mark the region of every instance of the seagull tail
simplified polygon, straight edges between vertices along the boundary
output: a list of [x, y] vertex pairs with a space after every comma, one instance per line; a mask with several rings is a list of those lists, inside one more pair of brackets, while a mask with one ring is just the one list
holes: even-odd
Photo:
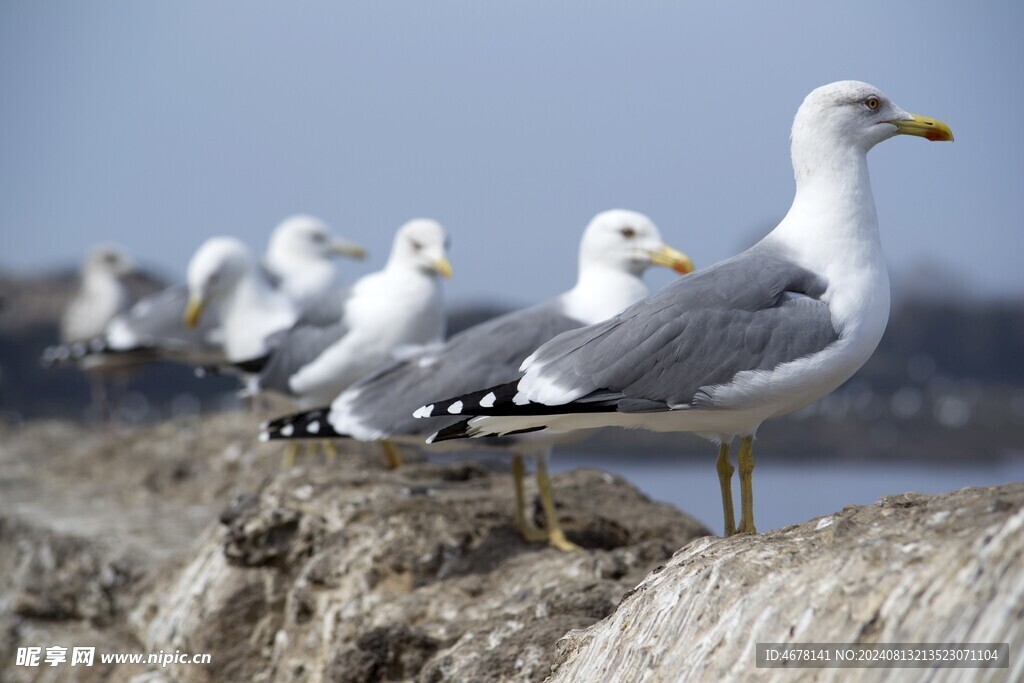
[[535, 425], [521, 428], [509, 427], [504, 429], [493, 424], [502, 421], [481, 417], [464, 420], [439, 430], [426, 439], [426, 443], [431, 444], [446, 441], [467, 438], [486, 438], [510, 436], [542, 431], [547, 427], [543, 425]]
[[334, 439], [349, 438], [347, 434], [338, 433], [330, 423], [328, 419], [330, 407], [322, 407], [310, 410], [294, 413], [270, 420], [262, 425], [259, 437], [261, 441], [308, 439]]
[[45, 368], [66, 365], [78, 364], [90, 358], [96, 358], [102, 356], [117, 356], [125, 360], [133, 359], [136, 355], [142, 361], [152, 353], [152, 349], [144, 346], [121, 349], [112, 347], [104, 337], [95, 337], [91, 339], [54, 345], [45, 348], [40, 357], [40, 365]]

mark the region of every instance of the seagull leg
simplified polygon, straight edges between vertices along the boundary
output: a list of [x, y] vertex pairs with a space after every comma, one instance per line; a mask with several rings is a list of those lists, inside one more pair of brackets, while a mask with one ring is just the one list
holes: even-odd
[[734, 472], [729, 456], [729, 443], [724, 442], [719, 445], [717, 464], [717, 471], [720, 482], [724, 521], [724, 536], [728, 537], [736, 533], [731, 484], [731, 478]]
[[333, 463], [337, 457], [337, 451], [330, 440], [325, 439], [320, 442], [325, 455], [326, 461], [329, 463]]
[[514, 482], [516, 501], [515, 526], [520, 535], [528, 542], [539, 542], [548, 540], [548, 534], [542, 530], [536, 528], [527, 521], [525, 511], [525, 501], [524, 482], [525, 468], [522, 455], [517, 453], [513, 455], [511, 466]]
[[403, 463], [400, 454], [393, 444], [386, 440], [380, 442], [386, 466], [389, 470], [397, 470]]
[[583, 549], [567, 539], [559, 524], [553, 501], [550, 480], [547, 468], [547, 457], [538, 457], [536, 464], [536, 478], [540, 494], [541, 502], [545, 512], [548, 532], [548, 543], [561, 551], [578, 551]]
[[754, 468], [754, 459], [752, 447], [753, 441], [753, 436], [746, 436], [742, 439], [738, 458], [738, 462], [741, 496], [741, 521], [736, 533], [756, 533], [753, 515], [752, 472]]
[[289, 469], [294, 466], [299, 447], [298, 443], [294, 441], [289, 441], [286, 445], [285, 451], [282, 459], [281, 466], [282, 469]]

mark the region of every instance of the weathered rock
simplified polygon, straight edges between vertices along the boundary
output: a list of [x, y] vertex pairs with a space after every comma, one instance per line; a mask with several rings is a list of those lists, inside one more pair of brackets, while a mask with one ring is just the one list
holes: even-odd
[[[848, 507], [836, 514], [762, 535], [699, 539], [678, 551], [667, 565], [650, 574], [607, 619], [585, 630], [573, 631], [560, 641], [552, 681], [641, 680], [645, 681], [762, 680], [809, 681], [893, 681], [914, 680], [945, 681], [983, 680], [1020, 681], [1024, 673], [1024, 483], [988, 488], [969, 488], [938, 496], [908, 494], [884, 498], [874, 505]], [[1009, 642], [1010, 669], [796, 669], [788, 671], [755, 668], [755, 647], [758, 642], [794, 643]]]
[[[287, 471], [278, 470], [281, 448], [255, 443], [251, 415], [223, 415], [201, 421], [100, 434], [59, 423], [33, 425], [1, 435], [0, 458], [5, 474], [0, 510], [0, 569], [11, 569], [0, 605], [0, 654], [12, 654], [18, 646], [91, 642], [110, 643], [105, 651], [211, 653], [210, 665], [120, 666], [92, 669], [87, 680], [127, 681], [138, 675], [174, 681], [542, 680], [550, 671], [554, 644], [567, 630], [586, 627], [611, 612], [627, 590], [680, 546], [708, 531], [670, 506], [649, 501], [621, 478], [586, 469], [553, 477], [561, 520], [569, 537], [589, 550], [570, 554], [522, 541], [512, 527], [512, 483], [505, 471], [471, 461], [442, 465], [415, 460], [397, 472], [384, 470], [377, 450], [349, 446], [334, 464], [310, 459]], [[32, 671], [22, 668], [19, 680], [32, 680]]]
[[569, 537], [593, 549], [583, 553], [566, 554], [520, 541], [511, 524], [512, 488], [507, 477], [470, 462], [445, 466], [417, 462], [393, 473], [375, 463], [358, 467], [298, 468], [275, 476], [255, 494], [238, 497], [221, 515], [222, 530], [212, 530], [193, 561], [182, 572], [156, 584], [132, 618], [147, 645], [201, 652], [231, 653], [202, 671], [209, 679], [298, 680], [479, 680], [497, 677], [513, 680], [539, 680], [549, 673], [553, 643], [569, 629], [586, 626], [610, 612], [626, 590], [677, 546], [707, 531], [669, 506], [648, 501], [621, 479], [593, 471], [579, 471], [554, 477], [560, 502], [573, 513], [562, 518]]

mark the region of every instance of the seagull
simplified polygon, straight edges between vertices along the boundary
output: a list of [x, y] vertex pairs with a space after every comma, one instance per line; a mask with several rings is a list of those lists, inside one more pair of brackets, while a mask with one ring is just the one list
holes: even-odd
[[134, 265], [127, 255], [118, 247], [103, 245], [94, 248], [87, 256], [82, 266], [79, 289], [69, 303], [61, 320], [61, 338], [64, 343], [84, 342], [102, 333], [107, 324], [130, 304], [129, 294], [122, 278], [134, 271]]
[[401, 226], [395, 236], [390, 256], [383, 269], [365, 276], [327, 303], [337, 311], [333, 319], [325, 320], [322, 309], [298, 320], [293, 326], [270, 341], [269, 354], [253, 354], [241, 365], [258, 371], [248, 386], [252, 392], [270, 391], [287, 396], [300, 407], [325, 405], [346, 388], [398, 354], [404, 354], [419, 346], [441, 344], [445, 328], [444, 311], [439, 277], [450, 278], [451, 268], [447, 256], [448, 237], [440, 223], [427, 219], [415, 219]]
[[108, 245], [100, 245], [91, 250], [82, 264], [79, 288], [66, 307], [60, 323], [61, 347], [67, 360], [76, 360], [89, 377], [93, 406], [101, 420], [106, 420], [111, 406], [107, 398], [107, 376], [114, 372], [117, 364], [88, 353], [90, 340], [100, 334], [111, 320], [130, 305], [131, 297], [123, 278], [135, 272], [135, 265], [121, 248]]
[[[890, 306], [889, 282], [868, 174], [866, 153], [877, 144], [900, 133], [942, 142], [954, 139], [948, 126], [940, 121], [907, 113], [871, 84], [843, 80], [812, 90], [799, 108], [792, 127], [791, 154], [797, 190], [791, 208], [776, 228], [749, 250], [672, 283], [605, 322], [561, 334], [535, 350], [522, 364], [518, 380], [433, 403], [432, 414], [453, 410], [473, 417], [431, 436], [431, 441], [545, 431], [558, 433], [607, 425], [667, 432], [693, 432], [717, 444], [725, 534], [755, 533], [752, 484], [754, 435], [764, 420], [800, 409], [826, 395], [850, 378], [872, 354], [885, 330]], [[741, 495], [741, 521], [734, 525], [729, 447], [735, 436], [741, 439], [738, 460]]]
[[333, 234], [328, 226], [318, 218], [307, 215], [296, 215], [286, 219], [277, 226], [270, 239], [264, 259], [264, 266], [278, 282], [278, 287], [302, 309], [309, 307], [330, 291], [337, 275], [332, 259], [338, 255], [359, 260], [365, 259], [366, 252], [363, 247]]
[[[664, 244], [656, 226], [647, 216], [633, 211], [609, 210], [594, 216], [584, 232], [579, 247], [577, 284], [567, 292], [529, 308], [502, 315], [460, 332], [439, 348], [429, 348], [384, 367], [341, 393], [330, 405], [278, 418], [265, 425], [261, 439], [345, 438], [381, 442], [387, 450], [389, 442], [421, 445], [428, 434], [461, 418], [446, 413], [429, 420], [415, 420], [410, 413], [424, 401], [439, 393], [449, 395], [516, 378], [520, 362], [539, 345], [561, 332], [606, 319], [649, 293], [641, 277], [650, 264], [670, 267], [683, 274], [694, 268], [688, 256]], [[563, 550], [576, 547], [566, 539], [554, 513], [546, 462], [552, 439], [509, 436], [496, 445], [513, 453], [516, 499], [516, 527], [526, 540], [544, 540]], [[547, 533], [530, 528], [526, 521], [523, 487], [523, 454], [534, 454], [537, 464], [537, 483], [548, 519]]]
[[[171, 360], [203, 366], [218, 366], [226, 362], [219, 317], [212, 309], [192, 328], [184, 326], [182, 314], [188, 303], [188, 287], [179, 283], [142, 299], [115, 317], [103, 328], [77, 347], [57, 346], [44, 351], [43, 361], [47, 364], [86, 354], [97, 357], [117, 358], [121, 362], [137, 363], [160, 359]], [[258, 276], [264, 279], [272, 290], [280, 290], [302, 309], [313, 305], [334, 288], [335, 271], [333, 257], [340, 255], [358, 259], [365, 257], [365, 251], [354, 243], [334, 235], [322, 220], [308, 215], [296, 215], [283, 220], [272, 233]]]
[[268, 350], [267, 338], [272, 334], [291, 326], [299, 316], [298, 306], [282, 291], [273, 287], [259, 268], [248, 247], [240, 239], [224, 236], [208, 238], [194, 254], [189, 263], [186, 277], [188, 301], [181, 315], [184, 324], [188, 329], [197, 327], [204, 310], [212, 307], [216, 308], [224, 356], [228, 362], [236, 362], [265, 354]]

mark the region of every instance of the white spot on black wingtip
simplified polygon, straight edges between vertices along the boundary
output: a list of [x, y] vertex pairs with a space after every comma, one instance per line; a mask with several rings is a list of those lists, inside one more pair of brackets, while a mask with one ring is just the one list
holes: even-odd
[[418, 419], [423, 418], [429, 417], [433, 414], [434, 404], [428, 404], [430, 405], [422, 406], [413, 413], [413, 417]]
[[480, 401], [479, 405], [484, 408], [492, 408], [496, 401], [496, 396], [494, 392], [488, 392]]
[[319, 433], [320, 429], [320, 424], [318, 420], [313, 420], [306, 426], [306, 431], [311, 434], [315, 434]]
[[451, 404], [448, 408], [448, 413], [450, 414], [457, 415], [461, 413], [463, 407], [463, 403], [460, 399]]
[[435, 432], [426, 438], [425, 443], [429, 444], [433, 444], [435, 440], [435, 439], [438, 435], [438, 432]]
[[294, 433], [294, 425], [289, 423], [281, 427], [279, 434], [284, 437], [291, 437]]
[[262, 442], [268, 442], [270, 439], [270, 433], [267, 431], [261, 431], [258, 436], [258, 440]]

